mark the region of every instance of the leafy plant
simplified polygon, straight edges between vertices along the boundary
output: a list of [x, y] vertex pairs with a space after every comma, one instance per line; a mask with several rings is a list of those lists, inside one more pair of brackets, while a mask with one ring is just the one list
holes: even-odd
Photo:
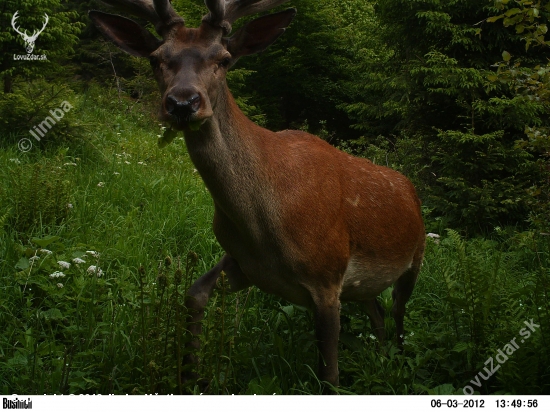
[[12, 218], [12, 226], [16, 231], [24, 232], [38, 225], [47, 226], [59, 224], [68, 216], [72, 205], [70, 200], [71, 184], [67, 169], [60, 160], [53, 163], [42, 161], [35, 163], [10, 165], [8, 169], [8, 175], [11, 185], [9, 196], [13, 211]]

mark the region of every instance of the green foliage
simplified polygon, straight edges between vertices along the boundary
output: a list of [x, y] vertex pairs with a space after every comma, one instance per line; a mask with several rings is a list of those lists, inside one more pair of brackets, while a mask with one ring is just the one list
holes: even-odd
[[[77, 13], [69, 10], [62, 0], [38, 0], [30, 1], [6, 0], [0, 14], [0, 20], [6, 29], [0, 35], [0, 48], [4, 51], [0, 57], [0, 77], [3, 81], [3, 93], [11, 93], [14, 84], [29, 79], [41, 78], [60, 73], [63, 69], [63, 64], [71, 53], [78, 40], [78, 35], [84, 24], [75, 21]], [[37, 39], [33, 54], [40, 55], [46, 55], [47, 61], [14, 60], [14, 55], [26, 55], [23, 41], [20, 35], [13, 30], [11, 26], [12, 17], [17, 10], [19, 17], [16, 24], [21, 30], [31, 34], [43, 26], [45, 12], [49, 17], [49, 21], [46, 27]]]
[[544, 61], [544, 57], [525, 50], [518, 34], [486, 22], [489, 15], [497, 10], [488, 3], [471, 0], [444, 2], [428, 0], [411, 2], [402, 0], [378, 0], [376, 11], [382, 27], [381, 36], [392, 53], [387, 53], [379, 66], [366, 64], [361, 88], [355, 88], [357, 101], [344, 108], [356, 122], [356, 127], [365, 133], [363, 141], [367, 144], [375, 143], [380, 133], [391, 141], [393, 150], [399, 147], [398, 141], [415, 141], [407, 147], [417, 149], [403, 163], [417, 184], [420, 194], [432, 217], [442, 219], [447, 225], [472, 233], [484, 232], [499, 224], [525, 225], [536, 201], [532, 196], [544, 182], [541, 164], [541, 153], [516, 142], [524, 139], [525, 127], [546, 127], [548, 107], [544, 100], [523, 97], [509, 79], [497, 78], [493, 65], [502, 58], [502, 51], [506, 49], [513, 55], [522, 55], [526, 61]]
[[[39, 146], [49, 142], [59, 143], [81, 137], [81, 130], [78, 126], [76, 120], [77, 116], [74, 109], [75, 98], [72, 90], [63, 83], [49, 83], [43, 80], [35, 80], [15, 86], [13, 93], [0, 94], [0, 110], [3, 115], [0, 121], [0, 133], [11, 138], [2, 139], [3, 144], [14, 144], [20, 139], [24, 137], [32, 140], [33, 144]], [[47, 133], [40, 134], [34, 133], [42, 140], [38, 141], [28, 132], [49, 117], [48, 125], [45, 129]], [[50, 112], [62, 107], [63, 101], [74, 107], [68, 111], [62, 111], [63, 117], [57, 121]]]
[[[503, 57], [504, 61], [499, 63], [497, 73], [490, 77], [490, 81], [508, 84], [513, 90], [518, 100], [537, 104], [546, 114], [550, 108], [550, 66], [547, 61], [541, 60], [534, 63], [520, 55], [512, 55], [507, 51], [503, 51]], [[496, 1], [495, 6], [501, 14], [488, 18], [487, 22], [496, 22], [502, 19], [503, 26], [515, 29], [525, 43], [525, 49], [528, 50], [532, 47], [548, 56], [550, 51], [550, 42], [546, 40], [548, 18], [550, 14], [550, 3], [543, 1], [532, 2], [523, 0], [513, 2], [505, 1]], [[525, 123], [525, 136], [516, 141], [516, 146], [525, 150], [535, 153], [539, 156], [539, 167], [543, 178], [532, 186], [530, 192], [533, 202], [531, 221], [540, 227], [547, 227], [548, 221], [547, 217], [550, 210], [550, 195], [548, 181], [550, 177], [550, 125], [546, 122], [537, 121], [533, 119]]]
[[7, 194], [11, 204], [9, 209], [13, 210], [11, 228], [24, 233], [37, 225], [49, 226], [60, 224], [67, 215], [70, 207], [70, 182], [67, 167], [63, 167], [59, 159], [53, 162], [40, 161], [36, 163], [24, 163], [8, 165], [6, 172], [10, 185]]
[[[531, 367], [537, 358], [537, 348], [544, 340], [543, 328], [548, 324], [547, 310], [549, 302], [544, 292], [537, 291], [548, 279], [548, 272], [542, 267], [535, 268], [524, 261], [526, 249], [518, 249], [515, 243], [518, 238], [506, 238], [502, 232], [500, 242], [478, 239], [466, 243], [455, 231], [449, 231], [448, 237], [439, 244], [429, 240], [425, 269], [422, 275], [431, 285], [421, 284], [416, 296], [426, 296], [424, 286], [430, 290], [434, 297], [445, 298], [435, 309], [444, 314], [440, 325], [435, 325], [429, 331], [438, 334], [436, 346], [453, 345], [445, 355], [441, 365], [466, 365], [462, 370], [455, 369], [457, 379], [463, 379], [464, 385], [474, 378], [478, 371], [483, 371], [482, 365], [510, 340], [517, 337], [526, 320], [535, 319], [535, 323], [541, 325], [540, 334], [534, 333], [533, 337], [502, 366], [501, 371], [478, 388], [482, 393], [493, 393], [497, 388], [504, 393], [521, 393], [529, 387], [535, 388], [541, 382]], [[548, 369], [548, 353], [542, 350], [540, 361]], [[448, 330], [439, 329], [446, 323]], [[539, 238], [542, 243], [548, 245], [543, 238]], [[525, 307], [531, 307], [531, 312], [526, 311]], [[435, 280], [427, 279], [434, 274]], [[438, 284], [431, 283], [438, 278]], [[538, 387], [535, 392], [545, 389]], [[446, 382], [440, 379], [436, 382]]]
[[500, 222], [521, 221], [528, 214], [531, 197], [529, 190], [532, 186], [532, 178], [537, 175], [536, 164], [529, 153], [514, 146], [507, 145], [504, 141], [502, 131], [481, 135], [470, 132], [450, 131], [439, 131], [436, 142], [430, 142], [427, 148], [431, 155], [432, 165], [427, 171], [437, 170], [438, 175], [427, 197], [427, 204], [435, 209], [440, 216], [448, 223], [462, 228], [466, 228], [473, 232], [482, 231], [488, 227], [498, 226]]
[[[505, 27], [513, 27], [518, 35], [519, 33], [525, 42], [526, 51], [532, 44], [543, 46], [550, 46], [550, 42], [545, 39], [548, 29], [546, 22], [550, 8], [550, 2], [543, 0], [534, 1], [528, 0], [495, 0], [495, 7], [501, 14], [488, 18], [487, 22], [492, 23], [503, 19], [502, 22]], [[541, 19], [544, 15], [545, 19]]]
[[[351, 65], [357, 55], [367, 55], [375, 57], [379, 52], [375, 49], [381, 42], [370, 34], [377, 31], [371, 2], [352, 0], [339, 1], [331, 0], [296, 0], [289, 4], [297, 8], [298, 12], [292, 24], [278, 40], [264, 52], [241, 59], [236, 66], [253, 71], [246, 83], [246, 94], [251, 97], [251, 102], [266, 114], [267, 127], [274, 130], [289, 128], [305, 129], [318, 134], [324, 127], [340, 141], [356, 135], [349, 127], [349, 120], [342, 107], [349, 99], [349, 92], [344, 86], [344, 81], [349, 81], [357, 77], [356, 67]], [[285, 3], [281, 8], [288, 7]]]
[[[20, 308], [10, 308], [10, 315], [18, 319], [2, 319], [16, 339], [21, 339], [10, 353], [3, 372], [20, 375], [18, 381], [11, 384], [9, 392], [27, 391], [63, 394], [76, 393], [129, 393], [182, 392], [181, 382], [177, 378], [181, 363], [180, 349], [184, 343], [185, 314], [182, 302], [185, 291], [180, 268], [173, 270], [167, 265], [160, 265], [154, 276], [148, 278], [144, 268], [139, 266], [137, 273], [127, 267], [116, 277], [117, 263], [109, 261], [109, 257], [82, 244], [75, 247], [65, 247], [66, 241], [57, 235], [43, 238], [33, 238], [32, 242], [40, 247], [15, 245], [22, 256], [16, 265], [15, 284], [11, 289], [13, 301], [22, 301]], [[189, 272], [184, 278], [189, 280]]]
[[267, 120], [265, 114], [261, 113], [260, 109], [255, 105], [250, 103], [251, 97], [247, 96], [246, 80], [255, 72], [245, 69], [235, 69], [227, 73], [227, 81], [233, 95], [239, 107], [248, 118], [261, 126], [265, 126]]

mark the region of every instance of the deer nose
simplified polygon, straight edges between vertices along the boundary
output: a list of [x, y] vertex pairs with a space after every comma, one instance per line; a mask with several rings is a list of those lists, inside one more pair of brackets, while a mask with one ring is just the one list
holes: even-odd
[[199, 110], [201, 99], [199, 94], [195, 93], [188, 100], [181, 101], [172, 95], [167, 96], [166, 101], [166, 109], [169, 114], [178, 117], [187, 117], [195, 113]]

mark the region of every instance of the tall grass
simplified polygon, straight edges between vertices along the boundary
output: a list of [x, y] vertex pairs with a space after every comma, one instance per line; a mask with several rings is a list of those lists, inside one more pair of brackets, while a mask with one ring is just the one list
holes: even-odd
[[[186, 384], [179, 379], [186, 338], [184, 295], [192, 281], [212, 266], [223, 253], [211, 232], [212, 200], [189, 159], [182, 138], [161, 151], [155, 143], [161, 131], [150, 106], [143, 107], [92, 85], [87, 91], [75, 95], [74, 114], [85, 132], [82, 136], [24, 154], [11, 147], [0, 150], [0, 392], [5, 393], [244, 393], [318, 394], [322, 387], [315, 374], [316, 352], [310, 312], [252, 288], [237, 294], [227, 294], [223, 278], [207, 308], [197, 371], [203, 380]], [[550, 238], [536, 231], [517, 233], [497, 229], [491, 239], [463, 240], [455, 231], [444, 232], [440, 244], [429, 241], [421, 276], [407, 310], [405, 347], [402, 353], [396, 348], [394, 320], [386, 318], [389, 341], [381, 346], [375, 341], [363, 306], [357, 303], [343, 305], [340, 355], [341, 393], [389, 394], [458, 393], [486, 366], [485, 361], [515, 337], [530, 319], [540, 326], [493, 376], [474, 388], [481, 393], [550, 394], [549, 316]], [[381, 295], [380, 302], [390, 313], [391, 289]], [[58, 261], [72, 263], [68, 269], [61, 268]], [[49, 277], [58, 270], [66, 276]]]

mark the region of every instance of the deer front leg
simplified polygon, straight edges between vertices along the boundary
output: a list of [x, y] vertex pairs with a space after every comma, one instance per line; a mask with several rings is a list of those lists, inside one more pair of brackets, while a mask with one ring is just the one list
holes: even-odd
[[[315, 303], [314, 313], [316, 338], [319, 350], [319, 378], [323, 381], [327, 382], [334, 386], [338, 386], [339, 382], [338, 361], [338, 346], [340, 327], [340, 304], [338, 296], [332, 297], [323, 297], [319, 299], [314, 299]], [[325, 388], [324, 393], [330, 393], [330, 390]]]
[[[200, 341], [198, 337], [202, 332], [202, 326], [201, 322], [204, 316], [204, 310], [211, 295], [216, 285], [216, 282], [223, 270], [226, 275], [230, 285], [230, 292], [236, 292], [252, 285], [242, 272], [236, 260], [226, 254], [212, 269], [198, 279], [190, 288], [185, 299], [185, 304], [188, 310], [188, 318], [187, 316], [188, 329], [192, 336], [192, 338], [185, 346], [187, 353], [183, 359], [183, 365], [190, 365], [199, 363], [196, 354], [200, 348]], [[196, 374], [187, 370], [182, 373], [182, 380], [183, 382], [199, 378]]]

